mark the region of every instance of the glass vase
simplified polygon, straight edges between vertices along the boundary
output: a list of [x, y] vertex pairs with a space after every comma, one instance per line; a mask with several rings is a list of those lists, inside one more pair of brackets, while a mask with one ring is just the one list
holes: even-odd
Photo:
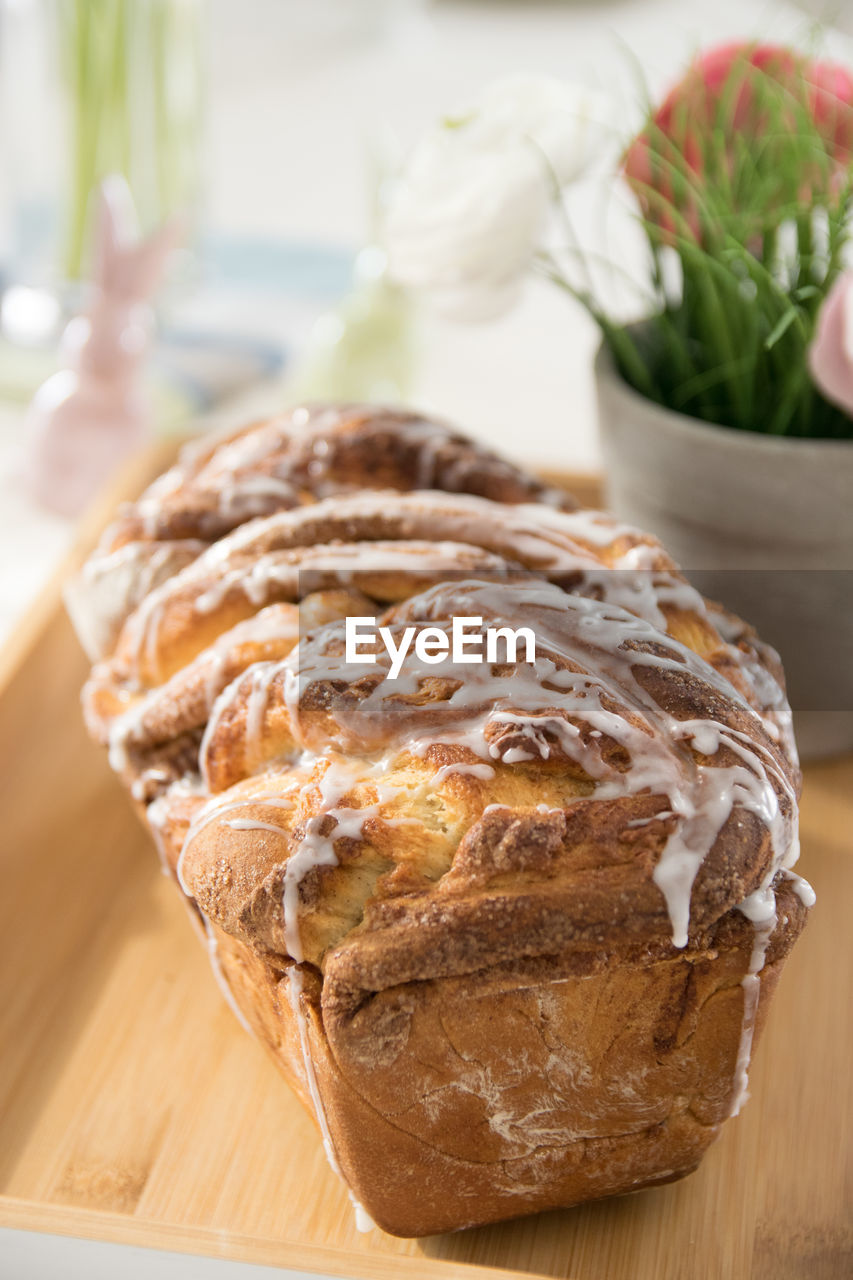
[[0, 221], [0, 254], [5, 286], [51, 293], [65, 307], [76, 297], [78, 283], [87, 276], [92, 236], [93, 192], [105, 175], [121, 172], [130, 185], [143, 233], [179, 210], [191, 228], [197, 218], [201, 178], [203, 106], [202, 0], [0, 0], [0, 108], [3, 182]]

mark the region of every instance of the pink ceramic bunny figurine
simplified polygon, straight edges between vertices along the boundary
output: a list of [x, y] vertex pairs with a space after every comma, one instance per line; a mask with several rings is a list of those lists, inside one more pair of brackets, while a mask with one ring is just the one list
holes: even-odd
[[69, 322], [60, 347], [64, 367], [45, 382], [32, 400], [28, 418], [28, 480], [32, 492], [43, 504], [66, 515], [78, 514], [122, 460], [142, 446], [149, 433], [150, 420], [139, 373], [150, 343], [154, 317], [149, 300], [162, 277], [169, 256], [179, 237], [178, 220], [171, 220], [145, 240], [138, 241], [132, 197], [124, 179], [114, 175], [101, 183], [94, 260], [94, 293], [87, 312]]

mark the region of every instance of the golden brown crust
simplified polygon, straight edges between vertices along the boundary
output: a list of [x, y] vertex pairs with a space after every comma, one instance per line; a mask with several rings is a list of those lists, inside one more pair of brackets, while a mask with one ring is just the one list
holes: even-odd
[[[625, 930], [663, 937], [670, 928], [668, 906], [653, 878], [676, 822], [664, 793], [633, 794], [630, 771], [662, 750], [662, 779], [671, 769], [690, 788], [696, 773], [728, 772], [741, 766], [741, 741], [750, 742], [768, 764], [767, 784], [783, 819], [790, 827], [797, 778], [779, 747], [730, 686], [710, 681], [711, 670], [688, 662], [684, 648], [655, 640], [653, 657], [670, 665], [643, 665], [648, 650], [633, 635], [633, 620], [606, 618], [601, 643], [608, 645], [606, 698], [577, 699], [569, 712], [560, 701], [559, 674], [599, 680], [602, 656], [589, 613], [555, 591], [544, 598], [560, 605], [554, 638], [572, 641], [574, 658], [553, 649], [551, 685], [535, 685], [532, 702], [523, 696], [521, 663], [503, 663], [482, 679], [421, 681], [418, 696], [400, 695], [387, 676], [388, 654], [379, 656], [373, 672], [348, 680], [336, 632], [323, 628], [300, 644], [298, 694], [290, 662], [248, 672], [235, 682], [209, 725], [201, 755], [206, 785], [223, 800], [208, 804], [208, 821], [186, 844], [182, 876], [204, 911], [220, 923], [244, 920], [238, 935], [263, 949], [287, 954], [280, 901], [288, 865], [314, 822], [334, 858], [309, 869], [299, 887], [303, 956], [320, 966], [342, 929], [383, 930], [382, 958], [396, 936], [404, 964], [460, 946], [482, 958], [507, 941], [519, 956], [557, 928], [561, 947], [590, 933], [610, 939]], [[758, 888], [778, 852], [765, 825], [748, 806], [732, 806], [721, 820], [691, 883], [690, 916], [695, 928], [705, 927]], [[469, 584], [419, 595], [385, 616], [446, 621], [452, 608], [488, 614], [490, 602], [517, 608], [519, 596], [543, 595], [541, 587], [512, 583], [469, 589]], [[258, 870], [248, 914], [229, 888], [223, 913], [219, 871], [237, 859]], [[731, 735], [704, 756], [690, 736], [661, 743], [668, 722], [709, 722]], [[481, 873], [488, 855], [497, 851], [508, 862], [508, 891], [489, 896]], [[453, 737], [479, 724], [488, 764]], [[598, 777], [626, 791], [615, 799], [583, 799]], [[634, 732], [621, 743], [598, 727], [601, 712]], [[536, 853], [549, 863], [538, 895], [525, 860]], [[326, 781], [338, 770], [344, 779], [327, 818]], [[361, 818], [355, 839], [347, 822], [335, 839], [339, 812]], [[318, 753], [314, 764], [287, 767], [306, 751]], [[255, 777], [270, 760], [279, 762], [277, 774]], [[354, 879], [361, 888], [356, 911], [350, 902]], [[377, 751], [383, 754], [380, 778], [372, 769]], [[429, 976], [414, 970], [389, 981]], [[528, 601], [524, 617], [536, 618], [534, 603]], [[408, 890], [399, 895], [400, 870]]]
[[[742, 1023], [742, 986], [753, 943], [752, 929], [739, 912], [731, 912], [683, 953], [636, 944], [624, 946], [614, 955], [598, 947], [520, 962], [493, 964], [468, 976], [406, 983], [368, 996], [328, 973], [322, 985], [307, 972], [299, 999], [333, 1152], [357, 1198], [385, 1231], [408, 1237], [469, 1226], [666, 1182], [693, 1171], [730, 1111]], [[220, 962], [254, 1030], [303, 1101], [309, 1093], [287, 971], [218, 931]], [[782, 963], [803, 926], [806, 913], [796, 896], [779, 882], [779, 919], [760, 978], [761, 991], [755, 1035], [759, 1037]]]
[[146, 594], [178, 569], [192, 562], [208, 545], [248, 521], [315, 502], [332, 495], [386, 487], [403, 491], [427, 488], [479, 495], [504, 503], [547, 502], [565, 511], [577, 505], [565, 492], [551, 488], [443, 424], [403, 411], [356, 405], [299, 406], [276, 418], [199, 439], [184, 447], [176, 464], [147, 489], [138, 502], [124, 506], [70, 591], [67, 603], [85, 649], [93, 660], [109, 656], [124, 622]]
[[[85, 719], [145, 813], [164, 860], [217, 943], [220, 966], [239, 1006], [319, 1120], [351, 1186], [385, 1229], [411, 1235], [481, 1222], [668, 1180], [692, 1169], [743, 1089], [757, 986], [759, 1027], [780, 966], [807, 914], [785, 871], [794, 847], [799, 779], [779, 661], [746, 626], [693, 591], [655, 540], [600, 513], [564, 509], [539, 483], [452, 433], [407, 414], [345, 407], [295, 414], [195, 447], [108, 532], [90, 574], [131, 561], [151, 576], [99, 617], [96, 665], [84, 693]], [[451, 641], [454, 617], [534, 628], [537, 655], [503, 653], [476, 670], [453, 659], [437, 668], [409, 654], [397, 682], [381, 644], [355, 668], [345, 661], [345, 618], [375, 618], [395, 643], [423, 625]]]
[[304, 504], [334, 493], [370, 489], [432, 489], [474, 494], [508, 503], [548, 500], [567, 510], [574, 505], [566, 493], [557, 491], [441, 423], [406, 411], [365, 406], [315, 405], [297, 407], [284, 414], [186, 447], [178, 463], [152, 486], [137, 503], [125, 509], [104, 537], [102, 548], [112, 550], [132, 540], [217, 539], [247, 520]]

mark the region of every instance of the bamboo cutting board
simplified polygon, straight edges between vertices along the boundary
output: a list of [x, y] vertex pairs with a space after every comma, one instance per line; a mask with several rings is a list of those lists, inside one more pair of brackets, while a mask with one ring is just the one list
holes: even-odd
[[[802, 810], [803, 870], [819, 893], [812, 921], [788, 963], [751, 1075], [752, 1101], [712, 1149], [698, 1173], [681, 1183], [598, 1204], [419, 1242], [356, 1233], [346, 1192], [327, 1168], [317, 1133], [264, 1054], [239, 1028], [217, 991], [201, 947], [102, 753], [84, 736], [77, 700], [86, 665], [62, 609], [55, 582], [0, 659], [0, 790], [3, 927], [0, 937], [0, 1224], [255, 1261], [357, 1277], [494, 1277], [508, 1273], [587, 1280], [833, 1280], [853, 1274], [853, 1198], [850, 1138], [853, 1121], [853, 935], [848, 914], [853, 896], [853, 758], [808, 769]], [[120, 486], [133, 493], [153, 466], [148, 458]], [[82, 533], [75, 559], [85, 553], [103, 513]], [[585, 498], [593, 497], [587, 480], [562, 478]]]

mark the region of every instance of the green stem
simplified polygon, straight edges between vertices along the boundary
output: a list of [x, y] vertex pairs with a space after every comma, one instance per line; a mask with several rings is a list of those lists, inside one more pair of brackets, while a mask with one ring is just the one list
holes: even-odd
[[[193, 192], [198, 163], [199, 113], [191, 91], [177, 118], [172, 108], [169, 78], [176, 58], [185, 59], [180, 71], [197, 87], [199, 59], [199, 9], [189, 0], [57, 0], [57, 30], [70, 127], [64, 268], [68, 279], [80, 278], [87, 249], [91, 195], [100, 180], [113, 170], [123, 173], [132, 188], [144, 225], [159, 222]], [[140, 144], [153, 152], [149, 169], [139, 164]]]

